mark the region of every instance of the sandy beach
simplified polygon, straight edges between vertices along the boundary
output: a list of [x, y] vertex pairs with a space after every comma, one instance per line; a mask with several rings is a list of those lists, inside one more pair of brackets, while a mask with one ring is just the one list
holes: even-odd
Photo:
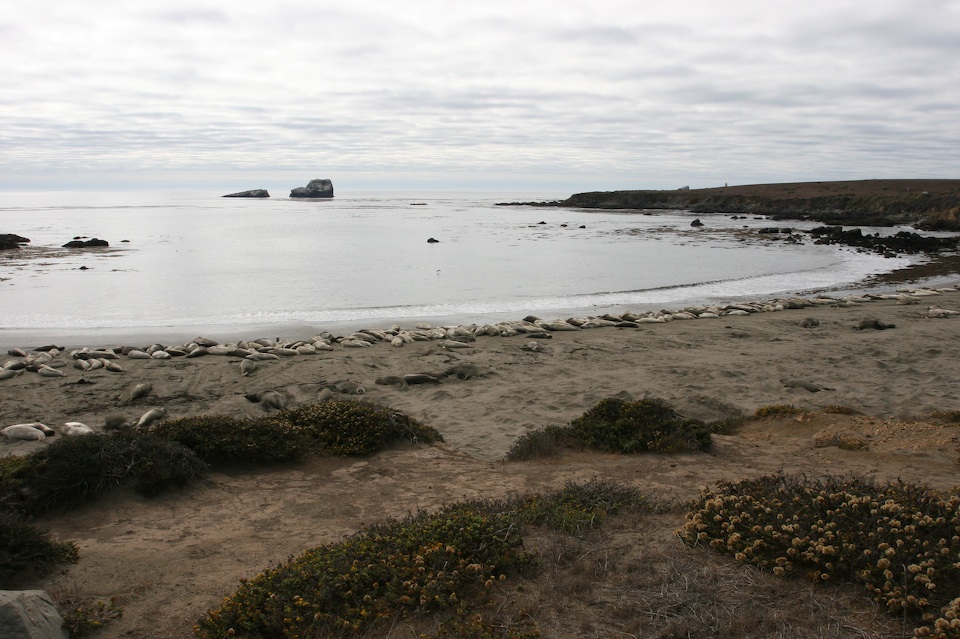
[[[239, 581], [308, 548], [344, 537], [365, 524], [468, 497], [504, 497], [598, 477], [628, 482], [661, 499], [688, 500], [716, 482], [782, 471], [819, 475], [852, 472], [882, 479], [901, 478], [947, 489], [955, 484], [960, 429], [937, 421], [935, 412], [959, 410], [956, 383], [960, 370], [960, 291], [953, 287], [912, 290], [879, 298], [811, 298], [800, 308], [641, 324], [635, 327], [549, 331], [549, 338], [480, 336], [463, 348], [444, 347], [444, 340], [416, 341], [397, 348], [384, 341], [363, 349], [345, 347], [262, 362], [250, 377], [240, 376], [239, 357], [222, 355], [138, 360], [119, 357], [123, 372], [75, 370], [69, 350], [150, 344], [65, 344], [63, 377], [43, 377], [31, 372], [0, 381], [0, 425], [39, 421], [54, 427], [77, 420], [101, 430], [108, 415], [135, 418], [154, 407], [165, 407], [168, 417], [210, 414], [253, 416], [265, 411], [243, 395], [267, 389], [281, 391], [293, 405], [314, 402], [323, 388], [357, 381], [365, 391], [359, 398], [388, 405], [440, 430], [445, 443], [435, 446], [401, 446], [367, 459], [316, 458], [291, 466], [211, 472], [207, 481], [182, 492], [149, 499], [122, 490], [78, 510], [46, 516], [38, 524], [58, 538], [78, 543], [81, 562], [28, 587], [122, 600], [124, 614], [103, 636], [187, 637], [195, 620], [233, 590]], [[716, 435], [709, 453], [629, 456], [577, 452], [533, 462], [502, 462], [504, 455], [519, 436], [542, 426], [567, 423], [603, 398], [618, 395], [636, 398], [659, 397], [688, 417], [709, 420], [751, 415], [760, 405], [793, 404], [810, 412], [785, 419], [750, 421], [731, 435]], [[462, 362], [477, 366], [477, 377], [402, 387], [376, 384], [378, 378], [417, 373], [436, 374]], [[0, 440], [0, 454], [22, 453], [50, 443]], [[862, 450], [843, 450], [829, 443], [835, 434], [850, 434], [866, 442]], [[145, 399], [129, 400], [133, 385], [148, 381], [154, 389]], [[819, 413], [828, 406], [848, 406], [862, 415]], [[894, 328], [859, 328], [865, 320]]]

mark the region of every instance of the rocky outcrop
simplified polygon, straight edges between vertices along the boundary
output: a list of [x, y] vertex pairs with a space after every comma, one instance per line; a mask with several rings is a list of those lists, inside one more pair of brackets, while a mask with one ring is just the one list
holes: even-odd
[[80, 238], [76, 238], [61, 246], [64, 248], [82, 248], [105, 247], [110, 246], [108, 241], [96, 238], [92, 238], [88, 240], [84, 240]]
[[14, 591], [1, 590], [0, 595], [0, 639], [68, 639], [69, 633], [63, 626], [63, 620], [47, 592], [40, 590]]
[[13, 249], [20, 248], [20, 244], [29, 243], [30, 239], [14, 234], [0, 234], [0, 250]]
[[333, 198], [334, 192], [332, 181], [328, 179], [315, 179], [310, 181], [306, 187], [298, 187], [292, 190], [290, 194], [290, 198]]
[[265, 189], [256, 189], [224, 195], [221, 197], [236, 198], [269, 198], [269, 192]]

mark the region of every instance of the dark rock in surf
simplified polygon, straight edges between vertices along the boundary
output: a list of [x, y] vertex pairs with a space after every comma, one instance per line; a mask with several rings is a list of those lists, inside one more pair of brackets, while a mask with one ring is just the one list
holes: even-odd
[[30, 239], [14, 234], [0, 234], [0, 250], [13, 249], [20, 248], [20, 244], [29, 243]]
[[269, 198], [269, 192], [265, 189], [256, 189], [224, 195], [221, 197], [236, 198]]
[[83, 248], [104, 247], [108, 247], [110, 242], [96, 238], [92, 238], [88, 240], [82, 240], [76, 239], [66, 243], [67, 244], [62, 245], [63, 248]]
[[332, 181], [328, 179], [315, 179], [310, 181], [306, 187], [298, 187], [290, 191], [290, 198], [330, 198], [334, 197], [334, 191]]

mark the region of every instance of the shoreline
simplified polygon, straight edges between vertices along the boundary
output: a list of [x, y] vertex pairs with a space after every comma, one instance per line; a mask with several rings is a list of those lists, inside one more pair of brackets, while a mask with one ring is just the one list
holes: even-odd
[[[750, 414], [760, 406], [801, 402], [814, 408], [840, 404], [878, 418], [919, 415], [938, 410], [957, 410], [953, 382], [960, 366], [960, 283], [955, 286], [867, 296], [785, 298], [779, 304], [770, 301], [699, 307], [695, 312], [654, 312], [576, 326], [544, 321], [477, 327], [476, 334], [412, 328], [382, 335], [331, 336], [322, 349], [315, 341], [302, 352], [289, 352], [299, 344], [267, 346], [238, 342], [199, 357], [184, 357], [190, 347], [165, 346], [164, 357], [129, 358], [115, 344], [91, 343], [86, 348], [118, 348], [110, 358], [120, 365], [120, 371], [77, 366], [89, 358], [104, 358], [103, 353], [64, 352], [52, 355], [62, 375], [27, 372], [0, 381], [6, 400], [0, 408], [0, 426], [37, 421], [54, 426], [76, 420], [101, 431], [111, 417], [134, 422], [150, 408], [165, 408], [168, 419], [213, 414], [244, 418], [259, 416], [267, 409], [244, 398], [269, 389], [283, 394], [289, 407], [317, 402], [330, 395], [383, 403], [439, 430], [450, 447], [477, 460], [499, 460], [523, 434], [548, 425], [569, 422], [606, 396], [661, 397], [686, 417], [714, 421]], [[257, 360], [253, 375], [242, 374], [245, 351], [274, 354], [268, 361]], [[20, 454], [45, 444], [5, 440], [0, 454]], [[377, 380], [416, 374], [432, 376], [432, 382], [398, 385]], [[470, 364], [477, 373], [463, 380], [444, 372], [461, 364]], [[131, 399], [132, 387], [146, 381], [154, 388], [148, 397]], [[347, 344], [355, 338], [366, 339], [367, 345]], [[211, 334], [203, 336], [227, 345], [221, 337]]]

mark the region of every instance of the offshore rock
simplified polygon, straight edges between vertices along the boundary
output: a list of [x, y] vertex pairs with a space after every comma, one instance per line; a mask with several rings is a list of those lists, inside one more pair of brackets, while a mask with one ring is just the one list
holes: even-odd
[[256, 189], [224, 195], [221, 197], [240, 198], [269, 198], [269, 192], [265, 189]]
[[75, 239], [61, 246], [64, 248], [80, 248], [103, 247], [108, 247], [110, 242], [96, 238], [93, 238], [88, 240]]
[[332, 181], [328, 179], [315, 179], [310, 181], [306, 187], [298, 187], [292, 190], [290, 194], [290, 198], [332, 198], [334, 195]]
[[0, 234], [0, 250], [20, 248], [20, 244], [29, 243], [30, 239], [14, 234]]

